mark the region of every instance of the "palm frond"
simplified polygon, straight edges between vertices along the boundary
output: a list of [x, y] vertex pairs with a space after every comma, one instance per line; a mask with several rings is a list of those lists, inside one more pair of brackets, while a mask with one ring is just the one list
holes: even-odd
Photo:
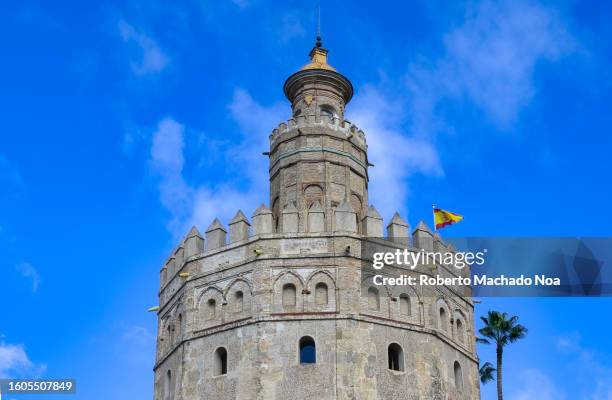
[[479, 369], [479, 374], [481, 383], [484, 384], [494, 380], [494, 373], [496, 370], [490, 362], [485, 362]]

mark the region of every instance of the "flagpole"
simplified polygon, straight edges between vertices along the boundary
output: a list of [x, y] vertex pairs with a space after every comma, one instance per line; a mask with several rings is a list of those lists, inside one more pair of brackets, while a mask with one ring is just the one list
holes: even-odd
[[438, 232], [437, 231], [435, 220], [435, 204], [432, 204], [432, 212], [433, 222], [434, 232]]

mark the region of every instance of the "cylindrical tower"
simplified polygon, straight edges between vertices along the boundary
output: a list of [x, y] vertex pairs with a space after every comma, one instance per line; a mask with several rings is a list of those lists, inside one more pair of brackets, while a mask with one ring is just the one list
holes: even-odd
[[[478, 368], [473, 328], [473, 303], [468, 292], [455, 287], [428, 288], [379, 284], [375, 282], [371, 254], [395, 252], [405, 249], [414, 253], [422, 251], [455, 252], [421, 221], [411, 235], [408, 223], [397, 213], [390, 219], [385, 236], [383, 218], [368, 202], [368, 159], [364, 132], [344, 119], [345, 107], [354, 92], [349, 81], [327, 64], [327, 53], [319, 39], [310, 54], [311, 62], [286, 80], [284, 90], [292, 105], [293, 117], [273, 130], [270, 140], [270, 201], [272, 210], [262, 204], [253, 212], [251, 221], [239, 210], [226, 227], [216, 217], [202, 235], [194, 226], [161, 267], [154, 400], [272, 400], [427, 399], [470, 400], [479, 399]], [[440, 274], [447, 278], [470, 272], [428, 262], [413, 268], [403, 265], [385, 268], [384, 275], [392, 277]]]
[[333, 214], [336, 207], [344, 202], [348, 202], [356, 213], [357, 225], [365, 214], [368, 202], [367, 188], [368, 184], [368, 169], [367, 148], [364, 134], [344, 118], [345, 108], [354, 93], [351, 82], [327, 63], [327, 50], [322, 47], [321, 37], [317, 37], [316, 44], [310, 52], [311, 62], [289, 77], [284, 84], [284, 92], [291, 104], [293, 117], [287, 122], [280, 125], [270, 137], [270, 202], [277, 230], [282, 230], [281, 212], [288, 207], [295, 206], [300, 214], [299, 232], [307, 232], [306, 213], [317, 201], [325, 211], [325, 230], [330, 231], [334, 230]]

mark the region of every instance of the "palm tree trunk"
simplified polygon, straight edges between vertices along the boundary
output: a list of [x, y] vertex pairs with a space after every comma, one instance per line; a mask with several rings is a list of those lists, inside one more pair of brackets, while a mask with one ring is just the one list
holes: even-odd
[[497, 384], [498, 400], [503, 400], [502, 371], [502, 360], [503, 348], [500, 344], [497, 347]]

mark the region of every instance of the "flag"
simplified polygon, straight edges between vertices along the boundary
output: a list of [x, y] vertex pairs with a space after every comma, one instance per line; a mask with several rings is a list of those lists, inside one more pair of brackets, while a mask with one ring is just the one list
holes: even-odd
[[434, 207], [433, 211], [434, 213], [434, 219], [435, 229], [440, 229], [449, 225], [453, 224], [462, 220], [463, 216], [454, 213], [449, 211], [444, 210]]

